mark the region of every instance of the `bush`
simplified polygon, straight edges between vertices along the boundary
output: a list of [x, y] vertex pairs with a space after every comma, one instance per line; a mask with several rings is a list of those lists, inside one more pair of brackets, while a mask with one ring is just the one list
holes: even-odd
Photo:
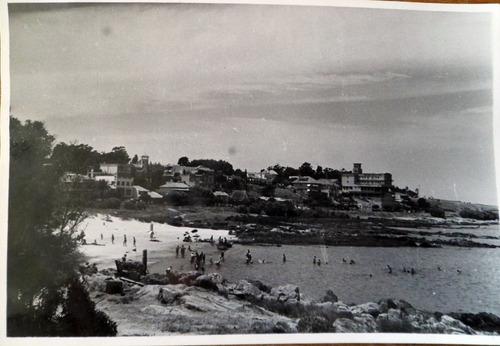
[[429, 212], [431, 216], [441, 218], [445, 218], [445, 211], [442, 209], [436, 206], [432, 208], [431, 208]]
[[132, 210], [145, 210], [146, 208], [146, 204], [147, 203], [140, 201], [129, 200], [125, 202], [123, 206], [125, 209]]
[[498, 220], [499, 216], [498, 215], [498, 211], [475, 210], [474, 210], [467, 208], [465, 208], [459, 212], [459, 215], [463, 218], [467, 218], [471, 219], [487, 221], [492, 220]]
[[119, 198], [111, 197], [113, 198], [109, 198], [102, 200], [98, 200], [94, 202], [94, 206], [95, 208], [108, 209], [119, 209], [121, 205], [121, 201]]

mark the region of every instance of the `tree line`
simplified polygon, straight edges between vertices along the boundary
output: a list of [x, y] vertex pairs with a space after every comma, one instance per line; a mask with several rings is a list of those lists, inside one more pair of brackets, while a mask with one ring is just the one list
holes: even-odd
[[54, 136], [50, 135], [40, 121], [27, 121], [23, 123], [11, 115], [10, 120], [10, 155], [7, 283], [7, 336], [99, 336], [116, 335], [116, 324], [104, 313], [95, 309], [95, 305], [90, 298], [78, 269], [82, 259], [77, 246], [82, 237], [79, 226], [85, 218], [85, 202], [78, 196], [63, 188], [60, 182], [62, 172], [58, 166], [47, 164], [47, 160], [53, 153]]

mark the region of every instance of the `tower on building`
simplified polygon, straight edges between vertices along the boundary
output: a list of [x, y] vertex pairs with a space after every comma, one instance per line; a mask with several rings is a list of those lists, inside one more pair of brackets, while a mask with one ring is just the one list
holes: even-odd
[[353, 173], [356, 174], [362, 174], [362, 172], [361, 163], [354, 163], [353, 166]]

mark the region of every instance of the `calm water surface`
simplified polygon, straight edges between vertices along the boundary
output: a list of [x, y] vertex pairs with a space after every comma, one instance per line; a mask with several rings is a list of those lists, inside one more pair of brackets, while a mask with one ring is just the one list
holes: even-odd
[[[361, 303], [375, 301], [384, 298], [405, 299], [417, 308], [432, 311], [453, 312], [477, 312], [486, 311], [500, 315], [500, 249], [466, 248], [449, 247], [445, 248], [390, 248], [313, 246], [285, 245], [281, 247], [271, 246], [245, 246], [235, 245], [225, 253], [225, 261], [219, 270], [209, 263], [210, 256], [217, 261], [219, 254], [216, 248], [207, 244], [198, 243], [192, 247], [207, 254], [207, 272], [219, 272], [232, 283], [245, 278], [258, 279], [273, 286], [287, 284], [296, 284], [305, 297], [313, 299], [321, 298], [327, 289], [331, 289], [344, 303]], [[185, 259], [169, 259], [168, 263], [160, 261], [149, 268], [153, 272], [163, 272], [167, 266], [172, 265], [175, 270], [191, 270], [188, 255]], [[253, 264], [245, 265], [245, 255], [248, 249], [252, 252]], [[314, 255], [322, 261], [321, 267], [312, 263]], [[403, 268], [416, 270], [414, 275], [403, 272]], [[348, 262], [353, 259], [356, 264], [343, 263], [343, 258]], [[488, 235], [499, 235], [488, 230], [487, 230]], [[387, 265], [392, 266], [392, 275], [388, 270]], [[473, 230], [465, 230], [461, 232], [473, 233]], [[281, 259], [286, 253], [286, 263]]]

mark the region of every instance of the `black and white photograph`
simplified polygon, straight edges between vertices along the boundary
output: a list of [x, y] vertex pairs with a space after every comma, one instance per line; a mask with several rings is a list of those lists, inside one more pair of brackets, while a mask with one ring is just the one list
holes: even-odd
[[1, 294], [5, 344], [54, 339], [56, 344], [67, 338], [106, 337], [105, 344], [196, 344], [362, 342], [412, 342], [500, 344], [500, 252], [498, 154], [500, 149], [498, 109], [500, 5], [417, 4], [369, 1], [165, 2], [7, 2], [1, 5], [2, 73], [2, 269], [5, 291]]

